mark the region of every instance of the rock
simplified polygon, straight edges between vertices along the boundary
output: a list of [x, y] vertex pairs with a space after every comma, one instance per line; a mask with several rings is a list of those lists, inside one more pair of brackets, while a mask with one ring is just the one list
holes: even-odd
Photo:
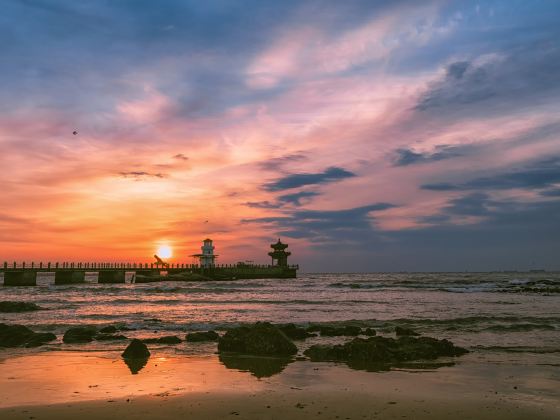
[[419, 336], [420, 334], [416, 332], [411, 329], [403, 327], [397, 326], [395, 328], [395, 332], [397, 336]]
[[47, 332], [48, 333], [34, 333], [34, 335], [26, 342], [25, 347], [37, 347], [47, 343], [48, 342], [55, 340], [57, 338], [55, 334]]
[[182, 341], [179, 337], [175, 336], [164, 336], [162, 337], [152, 338], [141, 340], [145, 343], [149, 343], [168, 344], [178, 344], [182, 342]]
[[280, 330], [268, 322], [258, 322], [252, 325], [239, 327], [231, 329], [223, 336], [218, 341], [218, 352], [233, 352], [257, 355], [292, 355], [297, 353], [297, 348], [293, 342]]
[[137, 339], [133, 339], [122, 354], [123, 359], [146, 359], [150, 357], [150, 353], [147, 347], [141, 340]]
[[44, 309], [34, 303], [29, 302], [7, 301], [0, 301], [0, 312], [7, 313], [22, 312], [35, 311]]
[[324, 325], [313, 325], [309, 327], [308, 326], [307, 331], [316, 331], [320, 332], [321, 336], [358, 336], [361, 332], [361, 328], [354, 326], [345, 326], [339, 327]]
[[95, 335], [96, 335], [97, 331], [95, 327], [72, 327], [66, 331], [63, 337], [63, 342], [68, 343], [85, 343], [93, 341]]
[[126, 336], [118, 334], [97, 334], [94, 336], [95, 340], [101, 341], [120, 340], [126, 340], [127, 338]]
[[215, 331], [211, 330], [210, 331], [204, 332], [193, 332], [186, 335], [186, 341], [189, 342], [195, 342], [212, 341], [216, 341], [221, 337]]
[[376, 336], [377, 332], [373, 329], [371, 328], [366, 328], [363, 332], [362, 330], [362, 334], [368, 336]]
[[23, 346], [34, 347], [39, 346], [57, 338], [53, 333], [35, 333], [30, 329], [22, 325], [9, 325], [0, 323], [0, 347], [14, 347]]
[[351, 367], [361, 368], [376, 364], [395, 364], [401, 362], [426, 359], [431, 360], [443, 356], [459, 356], [469, 352], [465, 349], [455, 346], [449, 340], [440, 340], [429, 337], [413, 337], [407, 336], [396, 339], [384, 337], [356, 338], [349, 342], [337, 345], [313, 345], [303, 353], [313, 361], [345, 361]]
[[98, 331], [101, 333], [115, 333], [117, 332], [117, 328], [114, 326], [107, 326], [102, 328]]
[[303, 339], [316, 336], [316, 334], [308, 332], [306, 329], [297, 326], [292, 323], [288, 324], [277, 326], [288, 338], [296, 340]]

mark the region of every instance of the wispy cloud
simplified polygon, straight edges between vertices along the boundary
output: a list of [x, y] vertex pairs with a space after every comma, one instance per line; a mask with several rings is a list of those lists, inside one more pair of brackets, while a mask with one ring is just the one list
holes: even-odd
[[118, 174], [124, 178], [131, 178], [135, 180], [141, 180], [149, 178], [166, 178], [168, 175], [161, 173], [153, 173], [142, 171], [131, 171], [127, 172], [121, 172]]
[[288, 175], [269, 183], [265, 184], [264, 188], [268, 191], [279, 191], [297, 188], [309, 185], [314, 185], [334, 182], [349, 178], [355, 177], [355, 174], [342, 168], [336, 167], [331, 167], [320, 173], [300, 173]]
[[179, 153], [175, 155], [174, 154], [173, 158], [178, 160], [185, 161], [189, 160], [189, 157], [183, 154], [184, 153]]
[[454, 145], [436, 145], [433, 151], [427, 152], [419, 152], [409, 148], [402, 148], [395, 150], [393, 160], [394, 166], [405, 166], [415, 164], [433, 162], [456, 157], [464, 156], [472, 150], [472, 146], [466, 145], [452, 146]]
[[422, 189], [431, 190], [447, 191], [456, 190], [469, 190], [473, 189], [484, 190], [503, 190], [520, 188], [521, 189], [540, 189], [550, 187], [560, 183], [560, 157], [553, 157], [548, 159], [534, 162], [524, 167], [510, 170], [506, 172], [488, 176], [476, 178], [463, 183], [442, 183], [426, 184], [422, 185]]

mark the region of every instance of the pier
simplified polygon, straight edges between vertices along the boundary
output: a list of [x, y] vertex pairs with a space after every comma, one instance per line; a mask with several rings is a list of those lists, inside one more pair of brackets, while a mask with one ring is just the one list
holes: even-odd
[[98, 273], [98, 283], [109, 283], [114, 284], [125, 283], [126, 273], [130, 273], [147, 278], [153, 277], [163, 281], [162, 274], [170, 275], [174, 274], [187, 273], [197, 274], [215, 280], [226, 280], [268, 278], [295, 278], [299, 267], [295, 265], [287, 266], [243, 264], [244, 263], [203, 266], [196, 264], [185, 264], [173, 263], [169, 264], [153, 263], [94, 263], [74, 262], [54, 263], [48, 262], [30, 263], [4, 262], [0, 267], [0, 271], [4, 276], [4, 286], [36, 286], [37, 273], [54, 273], [54, 285], [61, 285], [85, 283], [86, 273]]
[[288, 265], [287, 258], [292, 254], [285, 249], [289, 246], [279, 240], [269, 246], [274, 250], [268, 254], [271, 258], [272, 265], [259, 265], [240, 262], [235, 264], [215, 264], [216, 257], [212, 240], [208, 238], [203, 241], [202, 253], [190, 255], [199, 259], [200, 264], [168, 263], [163, 261], [155, 254], [156, 263], [75, 262], [19, 263], [15, 262], [11, 263], [4, 262], [0, 269], [0, 273], [4, 274], [4, 286], [36, 286], [38, 273], [54, 273], [54, 285], [62, 285], [86, 283], [86, 273], [98, 273], [98, 283], [105, 284], [126, 283], [126, 273], [132, 273], [133, 282], [142, 283], [158, 281], [189, 281], [220, 280], [296, 278], [299, 265]]

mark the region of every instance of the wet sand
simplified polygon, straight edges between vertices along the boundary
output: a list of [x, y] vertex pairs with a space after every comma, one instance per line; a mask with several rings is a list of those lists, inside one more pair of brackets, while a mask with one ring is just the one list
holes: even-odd
[[416, 419], [520, 419], [557, 419], [559, 412], [549, 409], [513, 405], [497, 400], [474, 400], [455, 398], [421, 399], [397, 397], [390, 398], [380, 397], [366, 393], [348, 391], [344, 393], [307, 391], [284, 391], [241, 395], [237, 393], [198, 393], [169, 397], [143, 397], [136, 399], [109, 401], [99, 401], [43, 406], [21, 407], [0, 410], [0, 416], [4, 419], [167, 419], [193, 418], [198, 419], [397, 419], [401, 418]]
[[298, 361], [271, 369], [253, 369], [251, 363], [227, 364], [238, 368], [228, 368], [215, 356], [188, 356], [166, 353], [154, 354], [140, 371], [134, 375], [115, 352], [31, 352], [17, 355], [4, 354], [0, 364], [0, 419], [137, 419], [199, 418], [204, 419], [234, 418], [255, 419], [377, 419], [381, 418], [444, 419], [560, 419], [559, 390], [560, 369], [556, 366], [542, 366], [505, 363], [478, 363], [476, 354], [467, 355], [452, 366], [429, 369], [411, 369], [382, 372], [353, 371], [344, 365]]

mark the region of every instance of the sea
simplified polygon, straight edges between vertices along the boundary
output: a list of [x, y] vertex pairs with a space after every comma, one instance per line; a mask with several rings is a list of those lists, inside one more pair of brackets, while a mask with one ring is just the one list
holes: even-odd
[[[112, 325], [126, 328], [126, 336], [141, 338], [176, 335], [182, 338], [190, 331], [225, 330], [233, 326], [260, 321], [276, 323], [292, 323], [303, 326], [318, 323], [332, 325], [354, 325], [374, 328], [381, 334], [391, 335], [397, 325], [411, 328], [423, 335], [449, 339], [456, 344], [475, 351], [478, 357], [489, 360], [517, 359], [560, 366], [560, 273], [546, 272], [498, 272], [494, 273], [431, 273], [299, 274], [298, 279], [272, 279], [194, 282], [130, 283], [131, 272], [126, 284], [98, 284], [96, 273], [87, 274], [85, 284], [54, 286], [54, 274], [40, 273], [35, 287], [0, 287], [0, 300], [34, 302], [45, 310], [21, 313], [0, 313], [0, 322], [25, 325], [39, 332], [49, 331], [61, 336], [69, 327], [88, 325], [100, 327]], [[84, 345], [67, 345], [58, 340], [41, 347], [40, 351], [76, 349], [84, 351], [123, 347], [119, 342], [94, 342]], [[168, 351], [190, 353], [209, 351], [203, 346], [174, 346]], [[323, 340], [344, 340], [340, 337]]]

